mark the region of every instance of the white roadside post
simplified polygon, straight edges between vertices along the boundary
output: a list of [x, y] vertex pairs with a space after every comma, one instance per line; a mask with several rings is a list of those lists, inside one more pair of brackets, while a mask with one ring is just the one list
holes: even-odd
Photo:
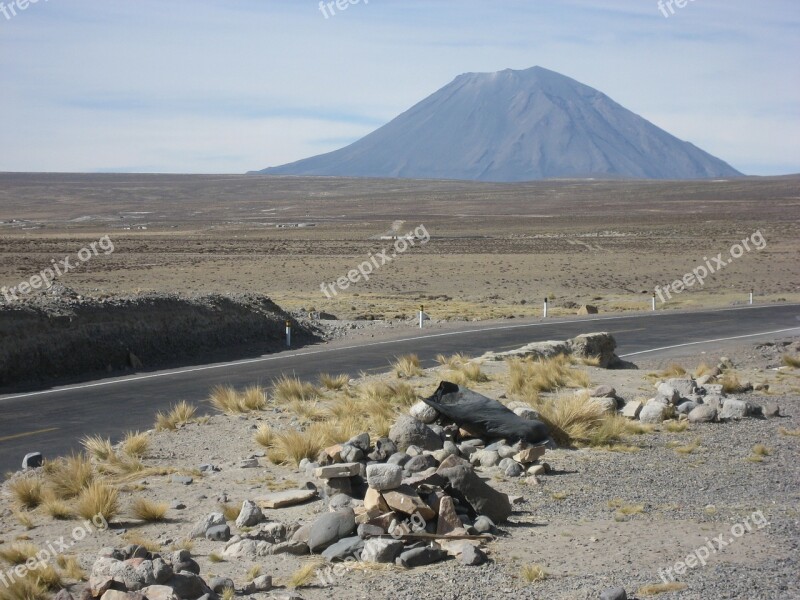
[[424, 328], [424, 305], [420, 305], [419, 316], [419, 328], [422, 329]]
[[751, 289], [749, 297], [749, 304], [752, 305], [753, 305], [754, 301], [754, 291], [755, 290]]
[[292, 334], [291, 321], [287, 319], [286, 324], [286, 342], [287, 348], [291, 348], [291, 338]]
[[656, 294], [654, 293], [652, 297], [652, 311], [656, 311]]
[[543, 318], [547, 318], [548, 314], [548, 299], [546, 298], [544, 299]]

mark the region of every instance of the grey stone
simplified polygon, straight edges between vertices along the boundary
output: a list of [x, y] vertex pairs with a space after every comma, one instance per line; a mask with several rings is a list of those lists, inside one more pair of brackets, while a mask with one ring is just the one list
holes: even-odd
[[364, 546], [364, 540], [357, 536], [344, 538], [333, 544], [324, 550], [321, 555], [329, 562], [343, 561], [350, 557], [354, 557], [359, 555]]
[[235, 585], [232, 579], [225, 577], [213, 577], [208, 583], [209, 588], [215, 593], [220, 594], [226, 589], [235, 589]]
[[264, 521], [265, 517], [259, 507], [253, 502], [249, 500], [245, 500], [242, 505], [238, 518], [236, 520], [236, 525], [238, 528], [253, 527]]
[[364, 432], [352, 438], [346, 442], [346, 444], [357, 448], [361, 450], [365, 453], [369, 452], [371, 443], [371, 439], [368, 433]]
[[257, 458], [250, 458], [239, 461], [239, 467], [244, 469], [257, 468], [259, 467], [259, 462]]
[[261, 556], [266, 556], [269, 552], [271, 545], [267, 542], [250, 539], [242, 539], [237, 541], [233, 541], [223, 550], [223, 557], [231, 559], [254, 559]]
[[718, 417], [717, 409], [711, 406], [705, 405], [700, 405], [693, 409], [688, 415], [688, 420], [692, 423], [705, 423], [714, 422]]
[[309, 554], [310, 551], [307, 543], [303, 541], [288, 541], [282, 543], [276, 544], [270, 547], [268, 553], [271, 555], [278, 555], [287, 554], [295, 556], [303, 556]]
[[720, 420], [736, 420], [744, 418], [748, 416], [752, 413], [752, 407], [748, 402], [732, 398], [725, 398], [719, 417]]
[[208, 529], [205, 534], [206, 539], [213, 541], [228, 541], [231, 537], [230, 527], [226, 524], [214, 526]]
[[370, 487], [379, 491], [396, 489], [402, 484], [403, 474], [403, 468], [396, 464], [373, 464], [367, 466], [367, 481]]
[[448, 480], [455, 493], [466, 502], [472, 506], [476, 513], [486, 515], [495, 523], [505, 522], [512, 513], [511, 505], [507, 495], [496, 490], [484, 482], [470, 467], [457, 466], [451, 468], [438, 470], [438, 474]]
[[360, 474], [361, 466], [359, 463], [352, 462], [354, 463], [343, 463], [320, 467], [315, 470], [314, 475], [320, 479], [331, 479], [351, 477]]
[[600, 600], [627, 600], [628, 598], [627, 594], [624, 588], [614, 588], [612, 589], [608, 589], [602, 592], [600, 596]]
[[353, 508], [354, 499], [346, 494], [337, 494], [330, 498], [328, 502], [328, 506], [331, 511], [335, 511], [349, 508]]
[[111, 567], [110, 574], [114, 580], [123, 584], [128, 591], [138, 591], [145, 587], [157, 584], [153, 564], [151, 560], [145, 560], [138, 563], [128, 561], [120, 562]]
[[364, 451], [357, 447], [350, 445], [346, 444], [342, 447], [341, 456], [342, 460], [348, 463], [354, 463], [362, 461], [365, 457]]
[[404, 466], [412, 457], [404, 452], [396, 452], [389, 457], [387, 463], [395, 465]]
[[343, 538], [348, 536], [356, 530], [355, 515], [352, 509], [345, 510], [325, 514], [317, 518], [312, 525], [309, 533], [308, 544], [309, 548], [312, 553], [321, 551]]
[[691, 413], [694, 409], [701, 405], [697, 403], [692, 401], [687, 401], [682, 403], [678, 406], [676, 410], [678, 414], [683, 414], [687, 415]]
[[596, 398], [592, 398], [593, 402], [603, 407], [603, 412], [608, 413], [615, 413], [618, 407], [616, 398], [601, 397]]
[[446, 552], [438, 548], [426, 547], [420, 547], [404, 551], [396, 558], [396, 564], [406, 568], [412, 568], [432, 564], [440, 561], [447, 557]]
[[591, 398], [616, 398], [616, 389], [609, 385], [600, 385], [591, 391]]
[[171, 479], [173, 483], [177, 483], [183, 485], [191, 485], [193, 482], [193, 478], [189, 476], [179, 475], [173, 475]]
[[540, 421], [540, 416], [538, 412], [532, 408], [528, 407], [520, 407], [513, 410], [516, 415], [526, 420], [533, 421]]
[[286, 539], [287, 530], [285, 525], [279, 522], [273, 522], [261, 525], [258, 536], [261, 539], [270, 543], [280, 543]]
[[418, 473], [439, 465], [433, 456], [424, 454], [412, 458], [404, 465], [404, 469], [408, 474]]
[[637, 419], [639, 416], [643, 407], [642, 402], [638, 401], [630, 401], [626, 403], [621, 412], [622, 416], [631, 419]]
[[386, 531], [380, 526], [366, 523], [358, 525], [357, 532], [358, 536], [363, 539], [367, 539], [373, 537], [385, 535]]
[[777, 417], [781, 416], [781, 411], [780, 407], [777, 403], [773, 402], [768, 402], [763, 408], [763, 415], [768, 418]]
[[507, 466], [504, 472], [506, 476], [511, 477], [515, 477], [513, 478], [520, 477], [525, 471], [524, 469], [519, 463], [513, 462]]
[[614, 352], [616, 348], [616, 342], [614, 338], [611, 334], [604, 332], [584, 334], [572, 339], [567, 342], [570, 352], [576, 356], [586, 358], [595, 358], [599, 359], [599, 366], [606, 369], [616, 363], [618, 359]]
[[667, 415], [667, 407], [659, 402], [654, 402], [643, 407], [639, 415], [639, 420], [644, 423], [658, 424], [664, 421]]
[[501, 459], [510, 458], [514, 456], [518, 451], [518, 450], [511, 446], [506, 444], [499, 446], [496, 450]]
[[500, 461], [500, 456], [496, 451], [488, 450], [483, 450], [477, 454], [477, 460], [482, 467], [487, 468], [493, 467], [498, 465]]
[[367, 540], [364, 544], [361, 556], [361, 561], [372, 563], [390, 563], [394, 562], [404, 547], [404, 543], [400, 540], [375, 538]]
[[413, 445], [418, 446], [425, 450], [429, 450], [433, 451], [441, 449], [443, 445], [441, 438], [429, 427], [425, 424], [409, 416], [401, 416], [392, 427], [389, 433], [389, 437], [397, 446], [399, 450], [404, 450]]
[[688, 399], [695, 394], [697, 387], [695, 381], [691, 378], [671, 378], [662, 383], [658, 387], [658, 393], [668, 397], [673, 397], [677, 396], [673, 404], [677, 402], [681, 399]]
[[486, 562], [487, 558], [485, 553], [479, 548], [471, 544], [466, 544], [462, 546], [462, 551], [458, 554], [457, 559], [459, 563], [465, 566], [479, 566]]
[[166, 584], [173, 589], [174, 593], [182, 600], [194, 600], [207, 593], [211, 593], [211, 591], [202, 578], [192, 573], [180, 573], [173, 576]]
[[42, 453], [38, 452], [33, 452], [25, 455], [22, 461], [22, 469], [25, 470], [34, 469], [42, 466], [44, 459]]
[[226, 524], [226, 519], [222, 513], [211, 513], [204, 518], [197, 522], [191, 532], [190, 537], [193, 538], [200, 538], [205, 537], [207, 531], [211, 528], [217, 526]]
[[329, 498], [339, 494], [352, 495], [352, 488], [351, 479], [348, 477], [344, 477], [340, 478], [334, 478], [326, 480], [324, 482], [323, 490], [324, 496]]
[[380, 462], [386, 461], [391, 456], [397, 452], [397, 445], [388, 438], [384, 437], [378, 439], [375, 443], [375, 450], [368, 456], [373, 460]]

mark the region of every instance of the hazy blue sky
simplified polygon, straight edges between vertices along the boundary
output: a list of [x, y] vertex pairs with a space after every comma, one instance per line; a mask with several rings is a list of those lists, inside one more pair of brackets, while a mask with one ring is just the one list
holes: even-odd
[[747, 174], [780, 174], [800, 171], [800, 3], [796, 0], [691, 0], [666, 19], [654, 0], [368, 0], [325, 19], [316, 0], [40, 0], [8, 19], [0, 12], [0, 171], [125, 171], [234, 173], [276, 165], [341, 147], [375, 129], [464, 72], [545, 66], [594, 87], [662, 128], [722, 158]]

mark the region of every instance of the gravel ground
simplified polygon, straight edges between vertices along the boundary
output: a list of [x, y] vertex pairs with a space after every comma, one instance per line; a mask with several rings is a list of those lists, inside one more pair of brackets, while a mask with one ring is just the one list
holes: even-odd
[[[553, 471], [536, 485], [487, 473], [491, 484], [508, 494], [523, 497], [509, 523], [488, 547], [491, 562], [481, 567], [463, 567], [452, 561], [409, 571], [396, 568], [347, 572], [330, 586], [314, 586], [300, 590], [303, 599], [449, 599], [515, 598], [590, 599], [609, 587], [625, 586], [631, 598], [640, 587], [661, 582], [661, 575], [696, 550], [721, 537], [726, 546], [710, 554], [706, 565], [689, 569], [677, 579], [688, 587], [682, 591], [660, 594], [658, 598], [778, 600], [800, 598], [798, 547], [800, 540], [800, 464], [797, 460], [800, 438], [779, 433], [781, 429], [800, 430], [800, 371], [775, 370], [783, 353], [800, 350], [798, 339], [774, 344], [720, 346], [714, 352], [639, 361], [640, 370], [610, 371], [586, 367], [593, 385], [613, 384], [625, 400], [653, 393], [653, 384], [644, 375], [676, 361], [688, 368], [726, 356], [754, 382], [770, 382], [769, 395], [742, 395], [756, 404], [778, 401], [785, 417], [693, 426], [674, 434], [662, 427], [654, 433], [631, 437], [627, 442], [636, 451], [553, 450], [545, 456]], [[263, 464], [257, 469], [240, 469], [237, 463], [248, 456], [263, 456], [251, 438], [253, 429], [262, 421], [292, 425], [291, 415], [272, 410], [248, 417], [213, 416], [206, 425], [192, 424], [171, 433], [153, 433], [148, 464], [192, 468], [209, 461], [222, 469], [185, 486], [159, 476], [136, 482], [135, 494], [170, 503], [179, 499], [187, 509], [170, 511], [168, 523], [142, 526], [124, 519], [117, 527], [86, 540], [75, 550], [85, 568], [89, 569], [100, 546], [124, 546], [123, 530], [157, 541], [164, 548], [185, 537], [195, 521], [217, 508], [220, 497], [235, 505], [271, 490], [303, 484], [305, 476], [292, 469]], [[7, 507], [0, 516], [0, 538], [7, 543], [23, 533], [39, 544], [65, 534], [72, 526], [34, 515], [34, 528], [26, 532]], [[199, 539], [193, 551], [204, 576], [229, 575], [241, 586], [251, 561], [213, 563], [208, 555], [221, 549], [220, 544]], [[326, 509], [322, 500], [303, 506], [273, 511], [267, 517], [286, 523], [311, 520]], [[294, 557], [268, 557], [257, 561], [277, 582], [293, 573], [305, 560]], [[502, 391], [503, 363], [491, 363], [484, 368], [494, 381], [476, 386], [478, 391], [497, 398]], [[522, 566], [539, 563], [549, 575], [545, 581], [529, 584], [519, 577]], [[442, 374], [433, 371], [411, 381], [420, 394], [432, 392]], [[763, 444], [771, 450], [761, 463], [747, 460], [755, 444]], [[698, 446], [691, 452], [679, 453], [675, 447], [689, 447]], [[134, 493], [124, 495], [126, 505]]]

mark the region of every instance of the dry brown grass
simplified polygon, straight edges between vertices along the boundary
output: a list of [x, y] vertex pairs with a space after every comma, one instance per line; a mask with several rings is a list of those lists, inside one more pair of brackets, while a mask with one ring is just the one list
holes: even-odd
[[75, 507], [76, 512], [81, 518], [90, 519], [98, 515], [102, 516], [107, 522], [111, 522], [119, 513], [120, 509], [119, 498], [119, 491], [114, 487], [100, 481], [95, 481], [82, 490], [77, 499]]
[[695, 369], [693, 374], [695, 378], [698, 378], [706, 375], [710, 373], [714, 370], [714, 367], [705, 362], [701, 362]]
[[744, 392], [744, 387], [737, 373], [733, 371], [726, 371], [718, 380], [722, 387], [723, 394], [734, 394]]
[[792, 430], [787, 429], [783, 427], [780, 427], [778, 431], [779, 431], [779, 434], [783, 436], [800, 437], [800, 429]]
[[786, 353], [782, 358], [782, 363], [786, 366], [797, 369], [800, 368], [800, 355], [796, 356], [792, 356]]
[[57, 566], [61, 569], [63, 576], [67, 579], [78, 582], [87, 580], [87, 574], [80, 565], [77, 557], [73, 556], [59, 555], [56, 559]]
[[480, 364], [475, 362], [466, 362], [458, 365], [445, 376], [458, 385], [467, 385], [471, 383], [482, 383], [491, 380], [482, 370]]
[[684, 376], [688, 373], [685, 368], [678, 364], [672, 363], [662, 370], [657, 372], [647, 373], [646, 378], [652, 380], [658, 380], [674, 378], [679, 378]]
[[246, 414], [252, 412], [263, 410], [267, 404], [267, 395], [264, 389], [259, 386], [251, 386], [240, 392], [231, 386], [224, 386], [220, 385], [212, 388], [209, 398], [209, 402], [219, 411], [223, 413], [233, 415]]
[[669, 421], [664, 424], [664, 428], [666, 432], [673, 433], [679, 433], [683, 432], [687, 430], [689, 425], [688, 421]]
[[348, 374], [342, 374], [335, 376], [325, 373], [319, 375], [320, 386], [330, 391], [341, 391], [349, 385], [350, 377]]
[[307, 562], [290, 576], [286, 585], [290, 589], [295, 589], [308, 586], [314, 580], [317, 570], [325, 563], [320, 560], [312, 560]]
[[543, 392], [550, 392], [568, 388], [587, 388], [590, 384], [589, 376], [583, 371], [573, 368], [571, 358], [562, 355], [547, 359], [512, 359], [508, 361], [509, 371], [509, 377], [508, 392], [529, 401], [534, 401]]
[[222, 591], [220, 595], [221, 600], [234, 600], [236, 592], [235, 588], [229, 587], [225, 587]]
[[8, 488], [12, 495], [15, 504], [21, 508], [31, 510], [36, 508], [43, 502], [44, 494], [44, 490], [41, 479], [36, 475], [30, 476], [26, 475], [18, 478], [12, 481], [8, 484]]
[[547, 425], [554, 440], [561, 446], [581, 445], [596, 446], [604, 446], [620, 440], [627, 431], [629, 425], [627, 420], [616, 414], [606, 412], [602, 404], [590, 398], [587, 391], [571, 394], [562, 394], [554, 398], [541, 400], [534, 405], [542, 421]]
[[144, 498], [136, 498], [131, 505], [131, 514], [137, 519], [148, 523], [163, 522], [166, 518], [168, 510], [168, 505], [163, 503], [157, 503]]
[[41, 505], [42, 510], [52, 518], [58, 520], [68, 520], [74, 518], [74, 512], [68, 503], [57, 497], [52, 492], [48, 491], [45, 496]]
[[435, 359], [437, 363], [450, 369], [455, 370], [460, 366], [467, 363], [471, 360], [471, 357], [462, 353], [459, 353], [448, 356], [443, 354], [438, 354]]
[[529, 584], [543, 581], [548, 578], [548, 573], [540, 564], [530, 564], [522, 567], [520, 571], [520, 576], [522, 580]]
[[675, 452], [682, 455], [688, 455], [694, 453], [701, 446], [699, 438], [695, 440], [688, 444], [684, 446], [679, 446], [675, 447]]
[[176, 404], [167, 412], [157, 412], [155, 427], [157, 431], [171, 431], [192, 421], [196, 414], [197, 408], [185, 401], [181, 401]]
[[41, 583], [29, 577], [17, 579], [7, 585], [0, 585], [0, 600], [49, 600], [51, 595], [46, 587]]
[[259, 565], [253, 565], [248, 569], [247, 574], [247, 581], [252, 581], [258, 577], [262, 574], [262, 567]]
[[316, 400], [320, 397], [320, 391], [312, 384], [307, 382], [303, 382], [297, 378], [284, 375], [274, 382], [272, 395], [276, 402], [286, 404], [296, 401], [304, 402]]
[[421, 366], [419, 357], [415, 354], [397, 356], [392, 366], [395, 374], [398, 378], [409, 378], [422, 375], [423, 373]]
[[95, 477], [94, 469], [88, 456], [81, 454], [72, 454], [72, 455], [45, 462], [43, 471], [46, 486], [58, 499], [68, 500], [76, 497], [94, 481]]
[[130, 457], [137, 458], [143, 458], [149, 450], [150, 446], [150, 442], [148, 434], [138, 432], [128, 432], [122, 442], [120, 448], [122, 453]]
[[261, 446], [267, 448], [271, 447], [274, 440], [274, 432], [270, 425], [263, 423], [258, 426], [258, 428], [254, 436], [254, 441]]
[[143, 548], [149, 552], [156, 553], [161, 552], [162, 547], [160, 543], [154, 540], [143, 537], [139, 532], [128, 531], [122, 535], [122, 539], [123, 539], [130, 544]]
[[662, 583], [647, 585], [642, 587], [637, 590], [637, 595], [644, 596], [652, 596], [664, 593], [680, 591], [687, 589], [688, 585], [678, 582], [671, 582], [669, 583]]
[[111, 441], [96, 435], [84, 437], [81, 441], [81, 444], [84, 448], [87, 454], [97, 460], [103, 461], [108, 460], [109, 457], [115, 454]]
[[[12, 513], [14, 518], [22, 525], [29, 530], [34, 528], [34, 523], [29, 513], [17, 510]], [[20, 539], [19, 537], [16, 539]]]
[[20, 565], [24, 565], [29, 559], [34, 558], [39, 550], [36, 546], [30, 543], [14, 543], [7, 547], [0, 547], [0, 560], [1, 560], [12, 566]]
[[238, 506], [225, 503], [219, 503], [218, 507], [220, 512], [222, 513], [227, 521], [235, 521], [238, 517], [240, 513], [240, 507]]

